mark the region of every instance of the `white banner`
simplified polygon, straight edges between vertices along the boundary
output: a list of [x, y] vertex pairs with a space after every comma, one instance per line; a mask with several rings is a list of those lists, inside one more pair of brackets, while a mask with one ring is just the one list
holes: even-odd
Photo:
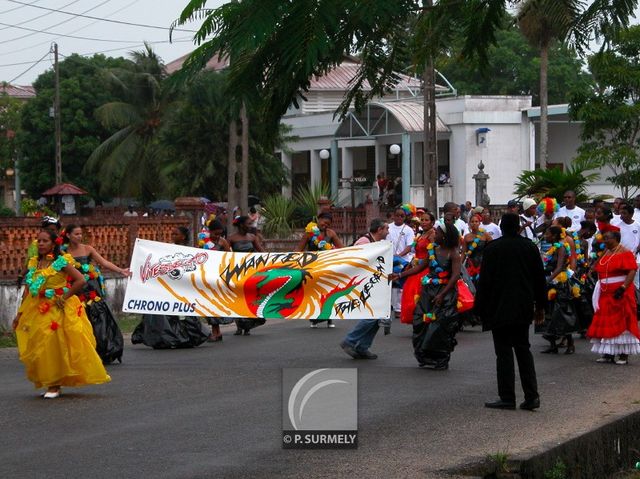
[[332, 319], [389, 318], [391, 286], [387, 276], [392, 272], [392, 258], [391, 243], [385, 241], [346, 248], [319, 252], [285, 253], [237, 253], [221, 252], [137, 239], [130, 268], [133, 274], [127, 286], [123, 308], [123, 312], [153, 314], [249, 318]]

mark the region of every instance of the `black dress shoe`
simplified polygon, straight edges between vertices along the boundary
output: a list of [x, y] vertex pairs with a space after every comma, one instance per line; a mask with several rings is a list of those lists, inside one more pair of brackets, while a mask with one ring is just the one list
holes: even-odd
[[535, 398], [537, 399], [530, 400], [526, 400], [519, 405], [519, 408], [524, 410], [528, 410], [532, 411], [540, 407], [540, 402], [539, 398]]
[[485, 407], [495, 409], [504, 409], [515, 410], [516, 406], [515, 407], [515, 402], [511, 402], [500, 400], [496, 400], [498, 401], [491, 402], [487, 402], [485, 403]]

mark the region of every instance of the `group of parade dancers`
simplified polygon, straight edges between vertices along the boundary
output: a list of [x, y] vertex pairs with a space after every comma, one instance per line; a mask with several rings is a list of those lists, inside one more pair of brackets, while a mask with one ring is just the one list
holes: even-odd
[[[590, 339], [592, 351], [600, 355], [598, 362], [626, 365], [630, 354], [640, 354], [640, 346], [636, 307], [637, 267], [636, 256], [640, 248], [640, 223], [633, 218], [640, 218], [640, 197], [636, 201], [638, 209], [618, 198], [614, 204], [617, 213], [598, 201], [592, 210], [584, 210], [577, 205], [574, 191], [566, 191], [563, 198], [564, 204], [561, 208], [555, 198], [543, 198], [540, 202], [527, 198], [520, 205], [514, 201], [509, 202], [506, 212], [520, 214], [520, 234], [538, 245], [546, 277], [548, 301], [543, 322], [536, 325], [536, 331], [550, 343], [541, 353], [558, 354], [562, 348], [565, 354], [573, 354], [575, 350], [574, 334]], [[466, 324], [476, 325], [479, 321], [464, 300], [475, 288], [482, 273], [482, 255], [487, 243], [500, 237], [500, 227], [492, 222], [489, 208], [477, 207], [469, 211], [467, 223], [460, 218], [460, 209], [455, 203], [446, 203], [442, 217], [437, 222], [432, 214], [404, 205], [395, 210], [387, 239], [392, 242], [397, 271], [392, 277], [394, 283], [392, 307], [402, 323], [413, 324], [414, 354], [420, 366], [435, 369], [446, 369], [456, 342], [456, 333]], [[356, 350], [355, 344], [343, 344], [343, 349], [355, 358], [372, 358], [370, 353]]]
[[[592, 212], [577, 207], [575, 193], [568, 191], [565, 195], [562, 208], [554, 198], [524, 199], [521, 211], [515, 201], [508, 204], [509, 213], [520, 213], [520, 234], [538, 245], [546, 274], [549, 300], [544, 322], [536, 328], [550, 344], [542, 353], [557, 354], [563, 347], [565, 354], [575, 353], [574, 333], [588, 336], [600, 362], [627, 364], [629, 354], [640, 354], [640, 335], [637, 324], [635, 274], [637, 270], [636, 255], [640, 247], [640, 225], [633, 216], [640, 218], [640, 197], [635, 208], [616, 199], [616, 215], [602, 203]], [[61, 387], [103, 383], [110, 380], [103, 365], [122, 359], [123, 338], [115, 319], [104, 300], [104, 282], [99, 267], [127, 277], [131, 272], [106, 260], [92, 247], [83, 243], [82, 227], [70, 224], [63, 230], [58, 219], [46, 217], [37, 238], [30, 246], [24, 278], [25, 286], [22, 302], [13, 323], [20, 355], [30, 379], [37, 388], [46, 387], [44, 398], [59, 398]], [[374, 219], [368, 233], [355, 242], [391, 241], [394, 255], [394, 272], [388, 277], [392, 284], [392, 316], [413, 327], [412, 343], [419, 366], [439, 370], [447, 368], [456, 343], [455, 335], [465, 323], [477, 324], [473, 311], [473, 293], [482, 272], [482, 253], [488, 243], [501, 237], [500, 226], [493, 222], [489, 208], [477, 207], [468, 212], [467, 221], [461, 220], [459, 206], [446, 202], [441, 218], [407, 203], [395, 209], [389, 222]], [[157, 349], [192, 347], [207, 341], [222, 342], [221, 325], [236, 322], [236, 335], [249, 336], [253, 328], [265, 323], [265, 318], [206, 318], [210, 332], [197, 317], [144, 315], [131, 340]], [[235, 233], [226, 236], [224, 224], [212, 217], [197, 236], [198, 247], [217, 251], [264, 252], [260, 237], [247, 216], [234, 218]], [[296, 250], [324, 251], [345, 246], [331, 227], [331, 213], [322, 211], [306, 228]], [[390, 334], [391, 320], [363, 320], [340, 343], [344, 351], [355, 359], [376, 359], [369, 349], [380, 324]], [[188, 228], [177, 227], [172, 234], [173, 243], [191, 245]], [[311, 328], [317, 328], [320, 321], [311, 321]], [[327, 327], [334, 327], [332, 321], [326, 320]]]

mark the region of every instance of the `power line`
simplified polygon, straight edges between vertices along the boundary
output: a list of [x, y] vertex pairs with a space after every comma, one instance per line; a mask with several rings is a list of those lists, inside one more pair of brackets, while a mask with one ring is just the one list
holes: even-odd
[[[16, 24], [17, 25], [22, 25], [39, 19], [48, 15], [49, 14], [45, 14], [26, 20]], [[62, 7], [64, 8], [80, 1], [81, 0], [75, 0]], [[0, 31], [7, 29], [11, 27], [2, 27], [4, 28], [0, 28]], [[31, 6], [28, 4], [22, 4], [26, 6]]]
[[[41, 32], [46, 33], [50, 29], [68, 22], [74, 19], [67, 19], [57, 23], [53, 25], [49, 25], [42, 30], [36, 30], [35, 33], [29, 33], [16, 38], [11, 39], [0, 42], [0, 44], [5, 43], [9, 43], [23, 39], [37, 34]], [[86, 10], [82, 13], [86, 13], [90, 11], [98, 8], [108, 2], [110, 0], [105, 0], [97, 5]], [[21, 27], [16, 27], [19, 28]]]
[[40, 59], [35, 62], [28, 68], [17, 76], [7, 82], [10, 84], [12, 83], [24, 75], [28, 72], [44, 59], [45, 57], [51, 53], [49, 49]]
[[[59, 9], [55, 9], [39, 6], [29, 4], [15, 0], [8, 0], [9, 2], [40, 9], [46, 10], [52, 12], [70, 15], [76, 17], [86, 18], [95, 20], [131, 26], [135, 26], [139, 27], [166, 30], [170, 28], [160, 26], [128, 22], [103, 18], [64, 11]], [[196, 33], [196, 30], [180, 29], [175, 28], [174, 31]]]
[[[87, 53], [79, 54], [77, 55], [84, 56], [89, 56], [103, 53], [107, 53], [115, 51], [124, 50], [129, 48], [133, 48], [139, 46], [144, 46], [146, 44], [152, 45], [156, 44], [173, 43], [181, 43], [192, 42], [191, 37], [184, 37], [171, 41], [159, 41], [138, 43], [123, 47], [116, 48]], [[66, 58], [71, 58], [61, 54], [60, 55]]]
[[[48, 41], [41, 42], [8, 52], [4, 53], [0, 53], [0, 57], [9, 55], [13, 55], [17, 53], [32, 49], [33, 48], [50, 43], [50, 40], [46, 40]], [[130, 7], [136, 3], [141, 0], [133, 0], [126, 5], [108, 14], [107, 17], [118, 13]], [[86, 24], [86, 25], [66, 33], [67, 34], [72, 34], [89, 27], [89, 26], [93, 25], [98, 22], [96, 21]], [[74, 19], [68, 19], [53, 26], [47, 27], [50, 28], [70, 21]], [[31, 36], [36, 34], [28, 34], [20, 38], [23, 38], [27, 36]], [[95, 9], [103, 4], [101, 4], [91, 9]], [[58, 39], [58, 37], [53, 39], [54, 41]], [[90, 9], [86, 11], [90, 11]]]
[[[5, 67], [17, 66], [31, 64], [35, 62], [31, 60], [32, 61], [27, 61], [14, 63], [6, 64], [0, 64], [0, 68]], [[36, 62], [41, 62], [46, 60], [39, 60]]]
[[[103, 39], [87, 37], [68, 35], [40, 30], [33, 29], [4, 23], [0, 22], [0, 25], [19, 29], [37, 33], [42, 33], [55, 36], [61, 37], [78, 39], [90, 41], [106, 42], [111, 43], [131, 43], [136, 41], [134, 40], [123, 40]], [[3, 44], [18, 40], [18, 39], [9, 40], [0, 42], [0, 44]]]
[[[88, 56], [122, 50], [139, 46], [143, 46], [144, 42], [122, 47], [112, 49], [104, 50], [89, 53], [77, 54], [83, 57]], [[155, 44], [174, 43], [182, 43], [191, 42], [191, 37], [183, 37], [170, 41], [165, 41], [145, 42], [151, 45]], [[6, 64], [0, 64], [0, 68], [25, 65], [30, 65], [34, 63], [31, 59], [30, 61], [19, 62]], [[40, 63], [47, 60], [43, 59], [35, 60], [35, 63]], [[66, 58], [73, 58], [60, 53], [59, 56]]]
[[[1, 12], [0, 11], [0, 15], [1, 15], [15, 11], [19, 9], [24, 8], [24, 6], [20, 6]], [[30, 4], [24, 5], [26, 6], [30, 6], [42, 0], [36, 0]]]

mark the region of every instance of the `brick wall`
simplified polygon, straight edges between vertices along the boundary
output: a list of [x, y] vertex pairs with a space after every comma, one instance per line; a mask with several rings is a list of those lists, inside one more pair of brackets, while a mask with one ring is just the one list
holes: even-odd
[[[64, 224], [76, 224], [84, 227], [85, 241], [95, 247], [98, 252], [110, 261], [121, 267], [126, 267], [129, 263], [135, 239], [139, 238], [167, 242], [171, 242], [171, 231], [178, 226], [190, 227], [191, 221], [188, 217], [151, 218], [139, 218], [103, 217], [63, 217]], [[0, 278], [15, 278], [25, 265], [28, 246], [35, 239], [40, 228], [41, 220], [36, 218], [1, 218], [0, 223]]]

